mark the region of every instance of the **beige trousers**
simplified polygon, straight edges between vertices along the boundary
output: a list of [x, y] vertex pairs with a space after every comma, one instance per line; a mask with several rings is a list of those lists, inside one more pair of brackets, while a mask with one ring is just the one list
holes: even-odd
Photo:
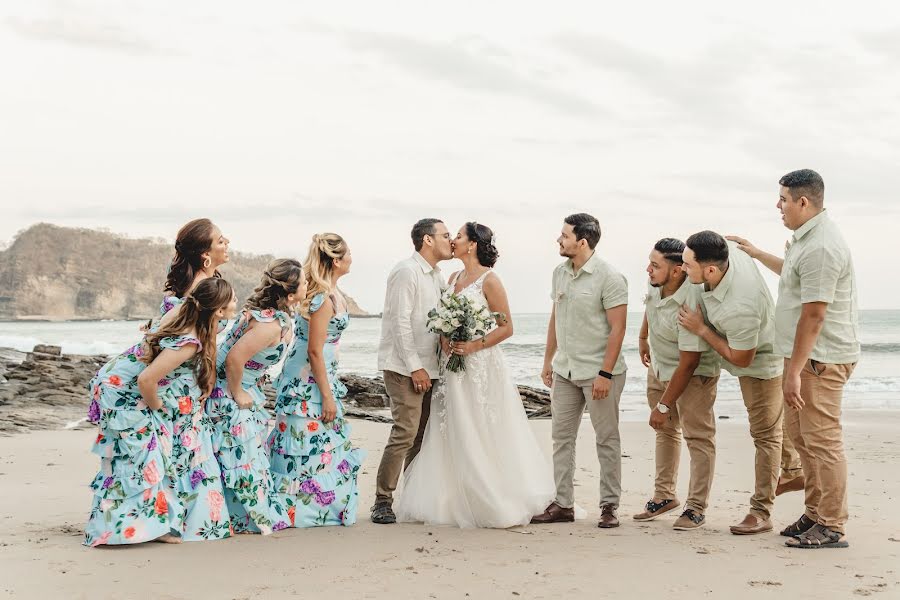
[[743, 399], [748, 412], [750, 431], [755, 447], [755, 483], [754, 492], [751, 497], [749, 513], [761, 519], [769, 519], [773, 508], [777, 483], [781, 466], [784, 406], [781, 375], [765, 380], [745, 376], [739, 378]]
[[621, 494], [621, 443], [619, 429], [619, 403], [626, 377], [624, 373], [613, 377], [609, 394], [605, 399], [596, 400], [592, 398], [593, 379], [573, 381], [555, 373], [551, 393], [551, 406], [554, 474], [557, 493], [555, 502], [561, 507], [570, 508], [574, 506], [575, 449], [577, 434], [586, 405], [595, 433], [597, 456], [601, 467], [600, 490], [600, 505], [609, 504], [618, 507]]
[[[855, 368], [855, 364], [826, 364], [809, 360], [801, 373], [801, 396], [804, 402], [802, 410], [786, 407], [789, 434], [799, 454], [806, 479], [805, 496], [806, 514], [808, 518], [833, 530], [844, 533], [848, 516], [847, 479], [847, 463], [844, 451], [841, 420], [843, 388]], [[785, 370], [789, 366], [786, 359]]]
[[[686, 506], [699, 514], [704, 514], [707, 507], [715, 468], [716, 449], [715, 444], [716, 424], [713, 408], [716, 397], [718, 377], [692, 376], [688, 385], [668, 414], [669, 418], [664, 426], [656, 431], [656, 446], [655, 459], [656, 465], [654, 498], [662, 500], [677, 498], [676, 488], [682, 435], [686, 443], [690, 457], [690, 479]], [[647, 398], [651, 410], [656, 408], [669, 382], [662, 382], [650, 371], [648, 375]]]
[[409, 465], [419, 452], [430, 412], [431, 390], [424, 393], [415, 391], [411, 378], [395, 372], [385, 370], [383, 376], [386, 390], [391, 402], [391, 411], [394, 422], [380, 462], [376, 478], [376, 502], [392, 502], [401, 472]]

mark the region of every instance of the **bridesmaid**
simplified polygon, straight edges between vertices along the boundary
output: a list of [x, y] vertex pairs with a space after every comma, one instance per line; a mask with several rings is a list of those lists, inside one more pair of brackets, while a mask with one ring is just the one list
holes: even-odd
[[89, 414], [90, 421], [98, 424], [98, 435], [91, 450], [101, 458], [101, 468], [91, 485], [94, 495], [91, 512], [85, 530], [85, 544], [90, 546], [132, 544], [150, 541], [178, 542], [182, 533], [185, 515], [183, 500], [174, 492], [175, 469], [171, 459], [173, 447], [173, 411], [190, 400], [189, 391], [197, 389], [196, 380], [211, 379], [215, 355], [214, 335], [210, 336], [209, 330], [216, 319], [227, 314], [233, 295], [230, 284], [222, 280], [209, 280], [198, 286], [190, 303], [191, 310], [184, 311], [178, 320], [170, 320], [158, 331], [104, 365], [90, 383], [92, 398]]
[[314, 235], [304, 270], [308, 287], [295, 320], [295, 338], [276, 385], [276, 424], [268, 439], [273, 484], [287, 510], [295, 512], [294, 525], [300, 527], [355, 524], [358, 504], [357, 473], [366, 452], [351, 446], [349, 424], [345, 419], [341, 400], [346, 394], [346, 388], [337, 378], [339, 340], [350, 321], [346, 303], [337, 288], [337, 281], [351, 269], [351, 254], [344, 240], [335, 233]]
[[[196, 380], [183, 384], [173, 409], [173, 440], [171, 460], [174, 470], [174, 486], [179, 500], [185, 507], [182, 541], [196, 541], [226, 538], [231, 534], [228, 510], [224, 503], [224, 493], [219, 466], [214, 453], [212, 439], [213, 430], [211, 421], [204, 409], [204, 402], [215, 386], [216, 378], [216, 350], [204, 354], [196, 369]], [[218, 322], [234, 318], [236, 310], [236, 299], [231, 285], [221, 278], [207, 278], [200, 282], [193, 292], [184, 297], [179, 310], [171, 311], [162, 319], [158, 333], [148, 335], [148, 340], [160, 336], [166, 332], [182, 330], [195, 313], [203, 311], [203, 306], [221, 307], [197, 325], [197, 338], [204, 348], [215, 347]]]
[[291, 322], [294, 306], [306, 295], [306, 283], [300, 262], [293, 259], [278, 259], [269, 263], [260, 284], [246, 303], [239, 319], [227, 334], [217, 353], [217, 383], [207, 403], [206, 409], [213, 422], [213, 443], [222, 473], [225, 497], [234, 533], [268, 533], [289, 527], [293, 523], [294, 511], [283, 506], [271, 489], [268, 454], [265, 445], [269, 416], [264, 407], [266, 398], [263, 389], [267, 369], [280, 361], [292, 338]]
[[181, 304], [185, 296], [202, 280], [212, 277], [221, 277], [218, 268], [229, 261], [228, 247], [230, 242], [222, 233], [220, 229], [207, 218], [191, 220], [181, 228], [176, 236], [175, 253], [168, 270], [159, 316], [148, 324], [147, 328], [151, 331], [158, 327], [159, 319], [173, 308]]

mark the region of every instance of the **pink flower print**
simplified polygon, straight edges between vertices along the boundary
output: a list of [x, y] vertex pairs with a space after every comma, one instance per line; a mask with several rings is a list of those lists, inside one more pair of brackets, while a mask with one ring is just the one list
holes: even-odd
[[156, 485], [161, 479], [161, 477], [155, 460], [151, 460], [144, 468], [143, 471], [143, 475], [146, 482], [150, 485]]
[[169, 385], [170, 385], [171, 381], [167, 378], [163, 378], [158, 381], [158, 387], [165, 387]]
[[208, 493], [208, 501], [210, 508], [210, 518], [214, 521], [219, 521], [221, 518], [221, 510], [224, 503], [224, 497], [218, 490], [210, 490]]
[[273, 317], [275, 313], [274, 309], [266, 309], [260, 312], [260, 313], [262, 317], [267, 318], [271, 318]]
[[113, 501], [109, 499], [102, 499], [100, 503], [100, 508], [101, 512], [105, 512], [109, 510], [112, 506], [113, 505]]
[[150, 500], [152, 496], [152, 489], [148, 488], [144, 490], [143, 497], [143, 501], [146, 502]]
[[264, 365], [251, 359], [246, 362], [244, 366], [248, 369], [255, 370], [260, 370], [265, 368]]
[[321, 453], [320, 460], [321, 464], [325, 465], [329, 465], [332, 461], [332, 455], [330, 452], [326, 452], [322, 454]]
[[100, 545], [106, 544], [108, 540], [111, 536], [111, 531], [105, 531], [100, 537], [94, 540], [91, 544], [92, 548]]
[[242, 433], [243, 429], [241, 424], [237, 424], [231, 427], [231, 434], [234, 436], [240, 436]]
[[200, 443], [199, 438], [195, 433], [193, 429], [186, 429], [181, 435], [181, 443], [184, 448], [188, 450], [193, 450], [200, 447]]

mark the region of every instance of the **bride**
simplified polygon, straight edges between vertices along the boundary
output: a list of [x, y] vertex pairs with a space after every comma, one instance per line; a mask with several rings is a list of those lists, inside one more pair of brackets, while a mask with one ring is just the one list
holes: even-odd
[[501, 281], [491, 269], [498, 257], [491, 229], [470, 221], [462, 227], [454, 241], [454, 256], [463, 262], [464, 270], [451, 276], [446, 294], [454, 293], [465, 296], [476, 305], [487, 305], [490, 310], [505, 315], [484, 337], [467, 342], [449, 342], [441, 337], [444, 354], [454, 353], [465, 357], [465, 370], [458, 373], [445, 372], [433, 395], [430, 414], [420, 452], [406, 470], [394, 508], [399, 521], [472, 527], [506, 528], [526, 524], [556, 497], [551, 466], [534, 438], [518, 393], [498, 344], [512, 335], [513, 329], [506, 293]]

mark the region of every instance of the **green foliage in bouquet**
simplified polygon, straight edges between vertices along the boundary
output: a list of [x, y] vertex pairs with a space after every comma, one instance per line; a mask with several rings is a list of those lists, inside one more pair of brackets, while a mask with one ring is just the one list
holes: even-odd
[[[442, 298], [440, 306], [431, 310], [428, 314], [427, 326], [430, 331], [447, 338], [452, 342], [467, 342], [486, 335], [497, 321], [505, 319], [505, 314], [490, 311], [487, 307], [474, 305], [468, 297], [456, 294], [451, 294]], [[447, 362], [446, 368], [453, 372], [460, 372], [465, 370], [464, 356], [452, 354]]]

